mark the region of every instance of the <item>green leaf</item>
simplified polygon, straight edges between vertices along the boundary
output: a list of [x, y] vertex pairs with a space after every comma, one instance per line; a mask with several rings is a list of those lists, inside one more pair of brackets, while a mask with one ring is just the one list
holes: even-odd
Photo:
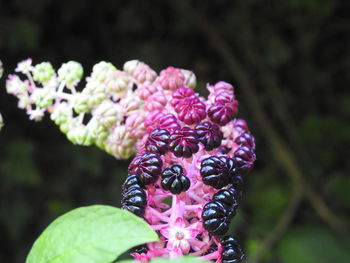
[[115, 207], [100, 205], [92, 205], [94, 206], [83, 207], [75, 209], [60, 217], [50, 224], [35, 242], [27, 258], [26, 263], [100, 263], [104, 263], [111, 262], [124, 252], [133, 247], [144, 243], [156, 241], [158, 237], [145, 221], [130, 213]]
[[318, 263], [341, 262], [347, 262], [350, 257], [350, 251], [348, 245], [350, 240], [344, 240], [343, 238], [336, 236], [326, 229], [315, 227], [300, 227], [289, 232], [280, 242], [278, 248], [278, 255], [283, 263]]

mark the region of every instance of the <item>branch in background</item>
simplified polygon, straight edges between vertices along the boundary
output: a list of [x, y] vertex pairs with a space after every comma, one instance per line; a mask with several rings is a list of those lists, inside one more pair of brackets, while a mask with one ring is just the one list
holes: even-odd
[[288, 229], [291, 223], [297, 212], [303, 198], [301, 192], [294, 188], [292, 196], [286, 208], [280, 218], [274, 230], [264, 239], [262, 243], [256, 251], [251, 255], [247, 258], [246, 263], [255, 263], [260, 262], [261, 258], [264, 256], [266, 251], [270, 251], [278, 241]]
[[226, 63], [231, 74], [237, 77], [238, 82], [242, 88], [241, 90], [256, 121], [260, 126], [268, 141], [269, 145], [277, 160], [286, 171], [294, 183], [304, 194], [318, 214], [328, 225], [340, 233], [348, 232], [348, 226], [342, 223], [332, 211], [328, 207], [321, 198], [315, 191], [306, 181], [303, 177], [302, 172], [293, 154], [281, 138], [276, 132], [269, 120], [264, 113], [248, 74], [244, 70], [242, 66], [238, 64], [237, 60], [227, 44], [221, 36], [217, 32], [214, 26], [205, 19], [203, 17], [197, 16], [197, 25], [205, 37], [209, 39], [214, 49], [222, 59]]

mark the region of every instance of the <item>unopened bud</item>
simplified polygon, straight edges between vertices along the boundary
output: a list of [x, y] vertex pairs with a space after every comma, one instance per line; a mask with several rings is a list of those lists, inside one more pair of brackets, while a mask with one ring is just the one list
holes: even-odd
[[74, 144], [86, 146], [88, 146], [94, 143], [93, 137], [86, 126], [84, 125], [80, 125], [70, 129], [67, 134], [67, 138]]
[[123, 70], [130, 75], [133, 75], [134, 72], [137, 67], [144, 64], [144, 63], [138, 60], [131, 60], [126, 62], [125, 62], [123, 66]]
[[93, 66], [92, 77], [93, 78], [101, 82], [104, 82], [106, 78], [110, 73], [115, 71], [116, 69], [113, 64], [109, 62], [101, 61]]
[[48, 107], [53, 104], [54, 97], [50, 91], [50, 90], [43, 88], [38, 88], [34, 90], [31, 96], [31, 98], [35, 104], [36, 105], [41, 108], [45, 108]]
[[34, 67], [33, 74], [33, 79], [41, 83], [44, 83], [48, 81], [54, 76], [55, 72], [50, 62], [43, 62], [39, 64], [38, 64]]
[[77, 82], [82, 78], [83, 74], [83, 68], [80, 63], [73, 61], [69, 61], [69, 62], [62, 64], [63, 65], [59, 68], [58, 73], [59, 78], [64, 81], [68, 84], [73, 84]]

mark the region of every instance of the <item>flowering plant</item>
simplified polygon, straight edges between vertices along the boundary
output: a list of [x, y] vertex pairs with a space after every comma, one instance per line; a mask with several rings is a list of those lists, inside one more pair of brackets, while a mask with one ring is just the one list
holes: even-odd
[[129, 166], [129, 172], [122, 189], [122, 209], [141, 217], [159, 234], [159, 239], [136, 248], [132, 255], [136, 261], [147, 262], [155, 257], [177, 258], [187, 254], [203, 259], [226, 263], [240, 262], [243, 257], [243, 252], [236, 239], [226, 234], [230, 223], [236, 212], [242, 193], [244, 177], [253, 166], [255, 159], [255, 141], [244, 120], [235, 118], [238, 111], [238, 102], [231, 84], [221, 81], [206, 87], [209, 93], [207, 98], [201, 96], [194, 91], [196, 84], [196, 78], [192, 71], [170, 67], [161, 71], [159, 75], [145, 63], [135, 60], [126, 62], [120, 71], [109, 62], [100, 62], [94, 66], [84, 88], [79, 89], [79, 83], [83, 75], [83, 68], [79, 63], [71, 61], [62, 65], [56, 73], [51, 64], [45, 61], [32, 67], [32, 61], [29, 59], [18, 64], [16, 71], [24, 74], [27, 78], [23, 80], [17, 75], [10, 75], [6, 84], [7, 92], [19, 98], [19, 107], [26, 109], [30, 119], [38, 121], [48, 112], [51, 118], [74, 144], [89, 146], [93, 144], [119, 159], [125, 159], [136, 154]]

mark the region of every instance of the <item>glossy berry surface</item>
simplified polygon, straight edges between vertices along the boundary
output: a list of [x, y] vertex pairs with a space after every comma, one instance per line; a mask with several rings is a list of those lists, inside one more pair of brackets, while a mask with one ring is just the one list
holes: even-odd
[[130, 175], [129, 175], [126, 181], [123, 186], [122, 197], [122, 209], [126, 210], [138, 216], [142, 217], [144, 213], [146, 204], [147, 204], [145, 191], [142, 187], [140, 183], [139, 178], [134, 174]]
[[204, 122], [197, 125], [196, 124], [195, 130], [198, 136], [199, 141], [205, 146], [205, 150], [209, 151], [214, 149], [220, 146], [223, 138], [223, 134], [218, 126], [209, 122]]
[[161, 184], [164, 189], [169, 191], [173, 194], [180, 194], [180, 193], [188, 190], [190, 186], [190, 180], [184, 175], [182, 167], [178, 165], [174, 165], [170, 168], [166, 168], [162, 173], [162, 179]]
[[211, 200], [221, 202], [226, 207], [229, 217], [231, 218], [235, 215], [236, 209], [238, 205], [237, 200], [237, 192], [234, 188], [230, 188], [230, 189], [221, 190], [215, 194], [213, 195], [213, 199]]
[[183, 122], [188, 125], [196, 124], [202, 121], [206, 116], [206, 107], [204, 103], [200, 101], [197, 97], [192, 97], [194, 98], [187, 98], [182, 101], [181, 101], [176, 105], [175, 110], [177, 113], [179, 119]]
[[182, 129], [176, 130], [171, 134], [170, 139], [169, 147], [176, 157], [183, 157], [187, 158], [191, 157], [194, 153], [198, 152], [199, 148], [198, 143], [199, 143], [196, 131], [188, 127], [183, 127]]
[[187, 98], [189, 98], [195, 96], [194, 90], [189, 88], [183, 87], [178, 88], [180, 89], [175, 90], [172, 94], [172, 98], [170, 102], [172, 106], [176, 109], [180, 102], [181, 102]]
[[255, 139], [249, 132], [245, 132], [243, 133], [235, 139], [235, 142], [236, 144], [245, 146], [251, 149], [251, 150], [255, 150]]
[[247, 173], [251, 170], [256, 159], [255, 153], [249, 148], [246, 146], [242, 146], [236, 150], [233, 158], [236, 164], [238, 169], [237, 169], [239, 173], [243, 175]]
[[236, 239], [231, 236], [224, 236], [226, 237], [222, 238], [221, 242], [223, 249], [221, 254], [222, 262], [225, 263], [237, 263], [241, 262], [244, 256], [243, 252], [239, 244], [236, 240]]
[[228, 213], [225, 207], [221, 202], [215, 201], [214, 202], [210, 202], [205, 205], [202, 212], [203, 225], [204, 227], [210, 234], [215, 235], [224, 235], [228, 230], [229, 225], [230, 221], [228, 217], [227, 218]]
[[207, 113], [210, 120], [222, 126], [225, 125], [232, 120], [235, 115], [236, 115], [237, 111], [235, 107], [229, 103], [217, 102], [216, 102], [208, 109]]
[[146, 144], [146, 150], [149, 152], [153, 152], [157, 153], [162, 154], [166, 153], [168, 150], [168, 146], [170, 134], [166, 129], [154, 129], [148, 137]]
[[133, 173], [139, 175], [140, 181], [145, 185], [153, 183], [156, 181], [161, 173], [162, 169], [163, 162], [162, 161], [159, 154], [155, 153], [145, 153], [143, 154], [135, 157], [129, 166], [129, 170]]
[[220, 189], [230, 183], [236, 175], [236, 166], [233, 159], [223, 156], [219, 157], [215, 156], [211, 156], [211, 157], [204, 159], [201, 163], [200, 173], [202, 177], [203, 182], [208, 185], [212, 186], [217, 189]]

